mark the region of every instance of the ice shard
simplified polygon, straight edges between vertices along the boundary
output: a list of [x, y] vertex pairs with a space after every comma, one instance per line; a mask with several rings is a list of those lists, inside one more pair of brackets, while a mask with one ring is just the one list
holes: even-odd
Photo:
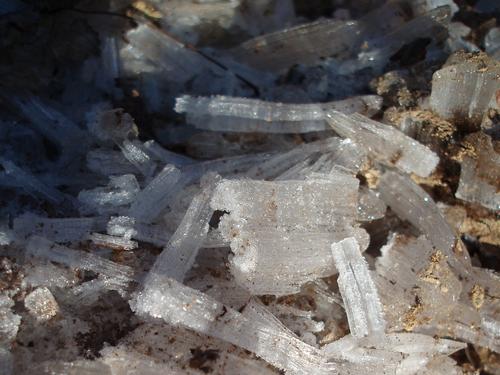
[[181, 282], [183, 281], [186, 274], [192, 266], [194, 262], [199, 249], [202, 245], [208, 232], [209, 222], [213, 214], [213, 210], [210, 206], [211, 197], [219, 176], [211, 174], [204, 178], [202, 191], [193, 198], [179, 226], [161, 253], [156, 260], [151, 270], [151, 274], [156, 274], [165, 275]]
[[461, 51], [450, 57], [444, 67], [433, 74], [432, 85], [432, 92], [430, 98], [430, 105], [432, 109], [445, 119], [450, 119], [460, 123], [470, 123], [476, 125], [480, 124], [489, 107], [498, 109], [497, 99], [500, 88], [500, 63], [483, 53], [467, 54]]
[[52, 318], [58, 314], [59, 308], [58, 304], [49, 289], [45, 287], [41, 287], [36, 289], [28, 295], [26, 297], [24, 301], [25, 306], [28, 311], [39, 321], [46, 321]]
[[29, 172], [19, 167], [15, 164], [12, 161], [0, 158], [0, 162], [8, 178], [13, 180], [15, 185], [19, 186], [28, 193], [36, 196], [39, 195], [51, 202], [57, 204], [59, 204], [64, 201], [65, 197], [60, 191], [52, 187], [46, 185], [35, 176]]
[[470, 258], [466, 250], [457, 245], [457, 241], [455, 233], [443, 216], [439, 209], [430, 196], [420, 187], [408, 177], [388, 170], [380, 179], [379, 187], [380, 195], [383, 201], [401, 218], [410, 222], [429, 239], [434, 247], [448, 256], [448, 262], [458, 269], [463, 270], [470, 264]]
[[36, 236], [32, 236], [29, 240], [26, 249], [28, 255], [44, 259], [63, 264], [70, 267], [92, 271], [98, 274], [102, 274], [107, 277], [121, 279], [131, 281], [133, 277], [133, 271], [130, 267], [118, 264], [97, 255], [79, 250], [74, 250], [61, 245], [58, 245], [42, 237]]
[[362, 255], [357, 241], [354, 237], [349, 237], [339, 242], [333, 243], [331, 247], [334, 261], [339, 273], [338, 284], [344, 303], [349, 322], [352, 337], [360, 337], [371, 335], [383, 334], [385, 329], [385, 321], [383, 315], [382, 305], [380, 301], [376, 287], [371, 277], [368, 265]]
[[496, 151], [492, 138], [483, 133], [474, 133], [466, 137], [465, 144], [470, 148], [470, 152], [464, 156], [461, 162], [461, 171], [459, 185], [455, 195], [458, 198], [466, 201], [480, 204], [491, 210], [500, 210], [500, 195], [499, 191], [500, 183], [500, 154]]
[[138, 221], [146, 223], [150, 223], [154, 221], [168, 205], [170, 200], [173, 198], [173, 194], [183, 187], [178, 183], [182, 173], [172, 165], [167, 165], [150, 181], [148, 185], [137, 194], [134, 201], [131, 205], [129, 212], [129, 216], [133, 217]]
[[127, 47], [127, 52], [160, 66], [164, 73], [168, 75], [169, 80], [180, 82], [184, 82], [191, 78], [195, 75], [205, 70], [214, 71], [220, 74], [225, 74], [225, 70], [220, 67], [173, 38], [163, 31], [151, 25], [145, 24], [141, 24], [136, 29], [130, 30], [127, 34], [127, 38], [131, 45]]
[[[380, 67], [395, 52], [405, 44], [423, 36], [432, 37], [439, 35], [436, 30], [443, 29], [442, 24], [446, 24], [449, 20], [451, 11], [448, 6], [432, 9], [427, 13], [421, 14], [413, 14], [416, 9], [412, 9], [416, 3], [409, 1], [390, 1], [357, 20], [342, 21], [338, 20], [323, 20], [297, 26], [254, 38], [233, 49], [231, 53], [234, 58], [261, 70], [275, 72], [282, 72], [294, 64], [298, 63], [309, 65], [315, 63], [322, 58], [331, 57], [340, 61], [350, 59], [351, 71], [370, 66]], [[355, 55], [360, 51], [359, 62]], [[417, 16], [407, 21], [413, 15]], [[343, 68], [350, 68], [347, 64]]]
[[220, 96], [212, 97], [197, 97], [184, 96], [177, 98], [175, 109], [178, 113], [187, 113], [187, 122], [194, 125], [198, 128], [217, 131], [249, 132], [284, 133], [303, 133], [326, 130], [328, 126], [325, 121], [324, 112], [330, 110], [335, 110], [348, 114], [359, 112], [369, 116], [377, 112], [381, 106], [381, 98], [376, 95], [355, 97], [335, 102], [311, 104], [290, 104], [269, 102], [253, 99]]
[[465, 273], [451, 269], [446, 256], [442, 251], [436, 249], [424, 235], [417, 238], [400, 235], [393, 235], [386, 246], [382, 247], [382, 256], [377, 260], [375, 280], [383, 303], [386, 308], [385, 312], [389, 331], [398, 331], [417, 332], [433, 335], [453, 337], [459, 340], [476, 344], [498, 351], [500, 342], [495, 332], [489, 329], [487, 322], [498, 322], [499, 318], [496, 308], [498, 302], [493, 299], [485, 299], [485, 290], [495, 293], [500, 290], [498, 276], [470, 266]]
[[[271, 294], [284, 295], [298, 292], [303, 284], [309, 281], [335, 273], [330, 247], [331, 243], [349, 237], [356, 237], [365, 250], [370, 239], [364, 230], [356, 226], [358, 181], [348, 173], [336, 171], [329, 174], [313, 174], [306, 180], [287, 180], [272, 182], [249, 180], [224, 180], [217, 186], [211, 204], [214, 209], [230, 212], [228, 216], [222, 218], [219, 228], [224, 238], [229, 242], [234, 255], [230, 262], [231, 271], [238, 283], [255, 294]], [[276, 269], [287, 270], [276, 275]]]
[[96, 212], [101, 214], [118, 212], [124, 206], [130, 205], [132, 203], [139, 192], [140, 188], [139, 184], [135, 176], [131, 174], [125, 174], [127, 175], [115, 176], [110, 176], [110, 181], [106, 187], [97, 187], [93, 189], [85, 190], [81, 190], [78, 195], [78, 199], [83, 206], [79, 209], [83, 212]]
[[292, 374], [327, 374], [335, 371], [336, 365], [327, 363], [322, 354], [319, 350], [303, 342], [279, 323], [271, 314], [252, 311], [240, 313], [211, 298], [205, 294], [190, 288], [172, 279], [155, 275], [143, 291], [139, 293], [132, 305], [133, 309], [139, 314], [162, 319], [168, 323], [173, 325], [186, 327], [224, 340], [251, 351], [271, 364]]
[[411, 138], [395, 128], [370, 119], [364, 116], [358, 114], [350, 115], [346, 115], [337, 111], [329, 111], [326, 115], [330, 125], [337, 133], [343, 137], [349, 138], [364, 147], [372, 157], [384, 163], [395, 166], [407, 173], [413, 173], [425, 177], [431, 174], [436, 167], [439, 161], [439, 157], [426, 146]]

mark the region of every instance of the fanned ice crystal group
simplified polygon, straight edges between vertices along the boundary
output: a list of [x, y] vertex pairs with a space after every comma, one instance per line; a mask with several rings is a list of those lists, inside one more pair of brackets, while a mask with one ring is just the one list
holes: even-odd
[[0, 140], [0, 375], [158, 375], [162, 374], [267, 375], [499, 375], [500, 369], [500, 6], [497, 1], [419, 0], [314, 1], [292, 0], [133, 0], [81, 1], [62, 7], [59, 1], [0, 0]]

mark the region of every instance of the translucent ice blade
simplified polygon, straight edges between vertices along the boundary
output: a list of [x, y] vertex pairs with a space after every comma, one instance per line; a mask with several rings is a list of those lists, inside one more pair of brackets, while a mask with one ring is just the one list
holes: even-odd
[[159, 29], [147, 24], [143, 24], [127, 33], [127, 38], [135, 49], [148, 60], [156, 64], [160, 65], [162, 69], [169, 73], [169, 79], [175, 81], [183, 82], [205, 69], [213, 70], [219, 73], [224, 73], [223, 69], [215, 64], [204, 58], [199, 54], [188, 48]]
[[181, 175], [180, 171], [172, 165], [167, 165], [162, 171], [158, 173], [144, 189], [138, 193], [130, 208], [129, 215], [138, 221], [146, 223], [150, 223], [154, 221], [168, 205], [174, 194], [182, 188], [179, 183]]
[[208, 97], [197, 97], [183, 96], [177, 98], [175, 110], [180, 113], [187, 113], [187, 121], [199, 128], [218, 131], [252, 132], [287, 133], [302, 133], [325, 130], [329, 127], [325, 123], [324, 111], [335, 110], [348, 114], [358, 112], [366, 114], [373, 114], [381, 107], [381, 99], [376, 96], [361, 96], [328, 103], [300, 104], [290, 104], [270, 102], [254, 99], [222, 96]]
[[454, 120], [462, 124], [468, 122], [476, 125], [480, 124], [486, 112], [490, 107], [498, 109], [495, 99], [496, 92], [500, 89], [500, 63], [483, 53], [479, 54], [467, 54], [463, 52], [459, 52], [450, 57], [444, 67], [433, 74], [430, 101], [430, 107], [443, 118]]
[[446, 254], [451, 265], [459, 270], [464, 270], [464, 266], [468, 267], [470, 264], [470, 259], [465, 249], [461, 254], [454, 251], [456, 240], [455, 234], [450, 226], [445, 219], [432, 199], [427, 193], [408, 177], [389, 171], [382, 175], [378, 188], [382, 199], [399, 217], [410, 222], [424, 234], [431, 241], [432, 245]]
[[171, 279], [155, 275], [148, 282], [143, 291], [138, 294], [137, 299], [132, 303], [132, 307], [139, 315], [149, 315], [153, 317], [162, 319], [172, 325], [183, 326], [221, 339], [251, 351], [271, 364], [292, 374], [329, 374], [335, 370], [335, 365], [326, 363], [325, 359], [320, 351], [296, 338], [296, 336], [268, 316], [256, 312], [246, 315], [224, 305], [205, 294], [190, 288]]
[[371, 277], [367, 262], [363, 257], [360, 251], [358, 241], [354, 238], [348, 238], [331, 245], [334, 262], [339, 272], [338, 282], [348, 318], [351, 334], [355, 337], [360, 337], [368, 335], [384, 333], [386, 323], [384, 319], [382, 307], [375, 284]]
[[60, 204], [65, 199], [63, 194], [55, 188], [47, 186], [33, 175], [29, 172], [15, 165], [12, 161], [0, 158], [0, 162], [6, 173], [7, 177], [15, 180], [16, 184], [24, 189], [28, 193], [42, 196], [49, 201], [56, 204]]
[[423, 177], [430, 175], [437, 165], [439, 161], [439, 157], [427, 147], [393, 127], [370, 119], [359, 114], [347, 115], [337, 111], [331, 111], [326, 114], [328, 122], [335, 131], [340, 135], [344, 137], [349, 138], [365, 147], [371, 156], [386, 164], [393, 165], [408, 173], [414, 173]]
[[133, 276], [133, 271], [130, 267], [121, 265], [91, 253], [71, 249], [67, 247], [56, 244], [42, 237], [36, 236], [32, 236], [28, 241], [26, 248], [27, 254], [39, 258], [41, 258], [60, 263], [73, 268], [88, 270], [112, 278], [117, 278], [131, 281]]
[[186, 213], [179, 226], [168, 242], [163, 251], [158, 257], [150, 273], [155, 273], [167, 276], [182, 282], [186, 274], [192, 266], [194, 262], [199, 249], [202, 245], [207, 235], [209, 226], [209, 222], [213, 214], [213, 210], [210, 206], [210, 201], [214, 187], [220, 177], [213, 175], [209, 175], [201, 192], [194, 197], [190, 204]]

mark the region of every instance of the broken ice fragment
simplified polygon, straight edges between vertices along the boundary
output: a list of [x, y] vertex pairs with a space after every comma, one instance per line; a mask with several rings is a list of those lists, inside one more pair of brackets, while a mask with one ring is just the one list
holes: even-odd
[[22, 98], [9, 96], [10, 99], [37, 130], [55, 144], [60, 146], [65, 157], [69, 159], [69, 155], [74, 155], [76, 151], [85, 150], [85, 147], [83, 147], [88, 140], [88, 135], [76, 124], [54, 108], [49, 104], [36, 97]]
[[0, 227], [0, 246], [2, 246], [9, 245], [14, 239], [14, 234], [10, 229], [2, 227]]
[[182, 368], [174, 362], [158, 362], [154, 360], [150, 356], [138, 353], [134, 350], [127, 349], [122, 346], [106, 346], [100, 353], [102, 360], [111, 370], [111, 375], [158, 375], [162, 374], [175, 375], [194, 375], [194, 370], [190, 371], [190, 369]]
[[116, 212], [120, 206], [124, 206], [133, 202], [140, 189], [139, 185], [135, 176], [130, 174], [119, 176], [110, 176], [110, 181], [106, 187], [99, 187], [89, 190], [81, 190], [78, 196], [78, 200], [84, 205], [81, 209], [82, 212], [96, 212], [100, 214]]
[[[339, 70], [342, 74], [349, 74], [362, 69], [370, 67], [377, 71], [381, 71], [391, 58], [395, 54], [404, 46], [420, 38], [444, 39], [447, 34], [445, 26], [450, 21], [451, 17], [450, 7], [446, 6], [441, 6], [423, 14], [419, 15], [389, 32], [374, 38], [366, 43], [366, 47], [362, 46], [356, 58], [345, 61], [340, 65]], [[386, 4], [394, 4], [394, 2], [389, 2]]]
[[330, 111], [326, 114], [328, 122], [331, 126], [339, 135], [351, 139], [365, 148], [372, 157], [390, 165], [394, 165], [407, 173], [414, 173], [420, 176], [425, 177], [429, 176], [435, 168], [439, 161], [439, 157], [427, 147], [393, 127], [370, 119], [359, 114], [347, 115], [337, 111]]
[[211, 70], [220, 74], [225, 72], [221, 67], [211, 62], [173, 38], [168, 35], [163, 31], [147, 24], [141, 24], [136, 28], [127, 32], [126, 37], [130, 44], [127, 48], [136, 55], [159, 66], [164, 70], [164, 74], [168, 74], [168, 79], [174, 81], [183, 82], [191, 78], [196, 74], [204, 70]]
[[358, 20], [341, 21], [335, 20], [323, 20], [296, 26], [275, 32], [263, 35], [247, 41], [231, 51], [232, 56], [237, 60], [264, 71], [280, 72], [297, 63], [310, 65], [325, 57], [333, 57], [339, 59], [351, 56], [358, 51], [365, 40], [374, 38], [374, 35], [382, 35], [405, 22], [405, 10], [402, 5], [406, 2], [398, 1], [382, 6]]
[[412, 2], [412, 7], [414, 11], [418, 14], [424, 14], [434, 9], [444, 6], [449, 6], [451, 10], [452, 15], [456, 13], [459, 9], [455, 2], [452, 0], [416, 0]]
[[344, 303], [350, 327], [351, 335], [355, 337], [384, 333], [385, 323], [382, 307], [376, 287], [371, 277], [366, 261], [361, 254], [358, 242], [355, 238], [351, 237], [332, 244], [332, 252], [334, 261], [339, 273], [338, 284]]
[[332, 242], [336, 242], [347, 237], [355, 236], [362, 244], [364, 250], [368, 247], [369, 239], [368, 235], [364, 229], [346, 226], [345, 229], [338, 225], [334, 232], [325, 232], [310, 230], [306, 232], [301, 231], [261, 230], [246, 230], [235, 225], [228, 232], [231, 249], [234, 254], [229, 263], [230, 270], [238, 284], [244, 287], [253, 294], [258, 295], [271, 294], [280, 296], [298, 293], [303, 285], [319, 278], [330, 276], [336, 273], [330, 248]]
[[201, 192], [193, 198], [179, 226], [157, 259], [150, 272], [153, 274], [165, 275], [174, 279], [182, 282], [186, 274], [192, 266], [194, 262], [199, 249], [202, 245], [206, 237], [209, 226], [209, 222], [213, 214], [213, 210], [210, 206], [210, 200], [216, 184], [220, 177], [216, 175], [209, 174], [202, 183], [203, 187]]
[[381, 176], [378, 188], [382, 200], [401, 218], [408, 221], [412, 224], [431, 241], [432, 245], [443, 252], [448, 256], [448, 260], [453, 267], [463, 270], [465, 266], [470, 265], [470, 259], [465, 249], [461, 252], [455, 252], [456, 237], [454, 232], [441, 213], [439, 209], [430, 196], [410, 178], [391, 171], [388, 171]]
[[133, 271], [130, 267], [118, 264], [96, 255], [87, 252], [71, 249], [64, 246], [58, 245], [42, 237], [36, 236], [32, 236], [29, 240], [26, 246], [27, 254], [35, 257], [42, 258], [55, 262], [61, 263], [70, 267], [92, 271], [110, 278], [116, 278], [131, 281], [133, 276]]
[[[389, 1], [357, 20], [340, 21], [336, 20], [324, 20], [301, 25], [257, 37], [246, 42], [231, 51], [235, 59], [261, 70], [275, 72], [281, 72], [296, 63], [310, 65], [324, 58], [331, 57], [339, 61], [348, 60], [342, 67], [346, 73], [372, 66], [379, 68], [385, 64], [387, 60], [405, 44], [421, 37], [435, 38], [441, 34], [436, 30], [444, 30], [442, 24], [446, 24], [449, 20], [451, 11], [447, 5], [422, 14], [413, 11], [423, 10], [411, 1]], [[412, 13], [417, 13], [415, 18], [407, 20], [416, 14]], [[359, 51], [363, 52], [356, 56]]]
[[60, 204], [65, 198], [63, 194], [55, 188], [47, 186], [33, 175], [29, 172], [15, 165], [12, 161], [0, 158], [0, 163], [4, 169], [8, 177], [14, 180], [16, 184], [25, 190], [28, 194], [40, 195], [52, 203]]
[[188, 157], [165, 149], [153, 140], [150, 140], [145, 142], [143, 146], [148, 153], [158, 160], [165, 164], [172, 164], [179, 167], [186, 165], [195, 163], [195, 160]]
[[94, 150], [90, 150], [87, 154], [87, 167], [92, 171], [107, 177], [114, 175], [124, 175], [137, 173], [137, 169], [125, 158], [121, 152], [107, 149], [96, 149]]
[[85, 282], [70, 289], [69, 295], [65, 295], [66, 301], [73, 305], [78, 305], [89, 306], [95, 303], [102, 295], [111, 290], [117, 291], [122, 296], [126, 295], [127, 284], [126, 280], [114, 278], [110, 278], [99, 276], [98, 278]]
[[358, 220], [363, 221], [370, 221], [382, 218], [385, 216], [386, 208], [387, 208], [384, 202], [381, 200], [376, 192], [368, 188], [362, 187], [360, 191], [358, 203]]
[[238, 220], [243, 219], [247, 227], [262, 228], [290, 228], [306, 230], [311, 228], [330, 227], [340, 224], [344, 218], [352, 218], [356, 216], [358, 179], [346, 173], [335, 173], [331, 179], [321, 178], [313, 178], [304, 181], [294, 180], [273, 182], [249, 180], [223, 180], [217, 187], [212, 200], [213, 209], [229, 211], [232, 217]]
[[128, 239], [132, 238], [138, 232], [134, 229], [135, 223], [135, 219], [125, 216], [119, 216], [117, 217], [111, 217], [107, 224], [107, 234], [114, 236], [119, 236]]
[[499, 191], [500, 185], [500, 154], [496, 151], [492, 139], [487, 135], [483, 133], [474, 133], [467, 136], [464, 142], [470, 148], [470, 152], [464, 156], [461, 165], [461, 171], [459, 185], [455, 195], [458, 198], [467, 201], [480, 204], [492, 210], [500, 210], [500, 195]]
[[114, 249], [132, 250], [138, 247], [138, 243], [129, 239], [122, 237], [113, 236], [99, 233], [91, 233], [88, 237], [93, 243], [97, 245]]
[[[219, 228], [224, 239], [229, 242], [234, 255], [230, 261], [231, 271], [237, 282], [255, 294], [270, 294], [283, 295], [297, 293], [306, 282], [335, 273], [331, 255], [330, 244], [347, 237], [357, 237], [365, 250], [368, 245], [369, 239], [365, 231], [355, 226], [357, 202], [358, 180], [351, 174], [334, 170], [330, 174], [311, 174], [308, 179], [270, 182], [250, 180], [223, 180], [216, 188], [211, 204], [214, 209], [230, 212], [229, 216], [222, 217]], [[276, 269], [287, 271], [276, 274]]]
[[207, 97], [197, 97], [183, 96], [176, 99], [175, 110], [179, 113], [187, 113], [187, 122], [201, 129], [220, 131], [250, 132], [289, 133], [302, 133], [325, 130], [329, 128], [325, 122], [324, 111], [335, 110], [348, 114], [359, 112], [370, 116], [381, 108], [381, 98], [377, 96], [362, 96], [334, 102], [313, 104], [291, 104], [267, 102], [255, 99], [241, 98], [223, 96]]
[[369, 336], [358, 338], [349, 335], [329, 344], [325, 345], [322, 349], [330, 360], [346, 362], [350, 363], [352, 373], [360, 373], [368, 369], [376, 374], [424, 374], [428, 363], [434, 360], [444, 360], [446, 356], [464, 348], [465, 344], [450, 340], [437, 338], [420, 334], [408, 333], [392, 333], [377, 337]]
[[500, 350], [500, 339], [484, 325], [485, 321], [498, 321], [497, 301], [484, 299], [484, 286], [490, 289], [490, 293], [496, 293], [500, 288], [497, 276], [480, 269], [469, 267], [466, 272], [458, 272], [450, 267], [447, 257], [440, 251], [435, 249], [425, 235], [415, 238], [402, 235], [393, 235], [382, 249], [382, 256], [377, 259], [375, 280], [378, 287], [383, 304], [387, 307], [385, 313], [389, 330], [396, 331], [403, 330], [424, 333], [435, 336], [454, 337], [462, 341], [488, 347], [495, 351]]
[[149, 178], [153, 175], [157, 165], [151, 158], [143, 148], [145, 148], [140, 141], [134, 140], [130, 140], [126, 139], [118, 144], [125, 158], [133, 165], [147, 178]]
[[269, 160], [259, 163], [247, 171], [244, 176], [250, 178], [268, 180], [275, 179], [284, 180], [289, 179], [293, 180], [306, 178], [307, 172], [318, 171], [310, 165], [318, 162], [319, 158], [326, 154], [325, 164], [341, 166], [355, 175], [360, 167], [365, 156], [361, 148], [349, 139], [345, 140], [338, 137], [331, 137], [319, 141], [302, 144], [294, 148], [289, 151], [272, 156]]
[[430, 105], [432, 109], [445, 119], [451, 119], [460, 123], [468, 122], [474, 125], [480, 124], [485, 114], [489, 108], [498, 108], [496, 101], [500, 87], [500, 63], [492, 59], [483, 53], [469, 54], [459, 52], [450, 57], [444, 67], [433, 74], [432, 85], [432, 92], [430, 98]]
[[203, 293], [185, 286], [172, 279], [166, 278], [155, 274], [149, 281], [145, 288], [132, 303], [132, 307], [139, 315], [149, 315], [153, 317], [162, 319], [172, 325], [183, 326], [224, 340], [251, 351], [271, 364], [292, 374], [302, 374], [306, 373], [311, 375], [328, 374], [336, 369], [335, 364], [327, 363], [322, 353], [317, 349], [304, 343], [284, 327], [269, 313], [264, 314], [258, 311], [240, 313], [224, 305]]
[[51, 319], [57, 314], [59, 310], [59, 306], [54, 297], [48, 288], [44, 287], [41, 287], [36, 289], [25, 297], [24, 303], [27, 310], [39, 321], [46, 321]]
[[138, 222], [151, 223], [160, 215], [162, 211], [166, 209], [174, 194], [182, 188], [182, 185], [180, 184], [181, 172], [172, 165], [167, 165], [153, 178], [145, 188], [138, 193], [129, 210], [129, 216], [135, 218]]
[[157, 246], [164, 247], [167, 243], [172, 234], [172, 233], [167, 230], [163, 224], [147, 224], [138, 222], [133, 218], [126, 216], [121, 216], [117, 217], [113, 217], [108, 221], [106, 229], [108, 234], [112, 236], [122, 237], [124, 241], [133, 238], [140, 241], [154, 244]]
[[113, 375], [109, 367], [105, 364], [98, 360], [77, 360], [73, 362], [53, 361], [47, 361], [37, 365], [32, 368], [35, 373], [43, 375]]

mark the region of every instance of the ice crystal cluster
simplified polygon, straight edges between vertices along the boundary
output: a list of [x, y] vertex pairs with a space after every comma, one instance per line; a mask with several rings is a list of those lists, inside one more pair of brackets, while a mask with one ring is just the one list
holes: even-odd
[[402, 375], [500, 374], [500, 102], [500, 7], [497, 1], [407, 0], [328, 1], [278, 0], [116, 0], [76, 2], [0, 0], [0, 73], [0, 347], [0, 375], [28, 374], [115, 375], [193, 374]]

